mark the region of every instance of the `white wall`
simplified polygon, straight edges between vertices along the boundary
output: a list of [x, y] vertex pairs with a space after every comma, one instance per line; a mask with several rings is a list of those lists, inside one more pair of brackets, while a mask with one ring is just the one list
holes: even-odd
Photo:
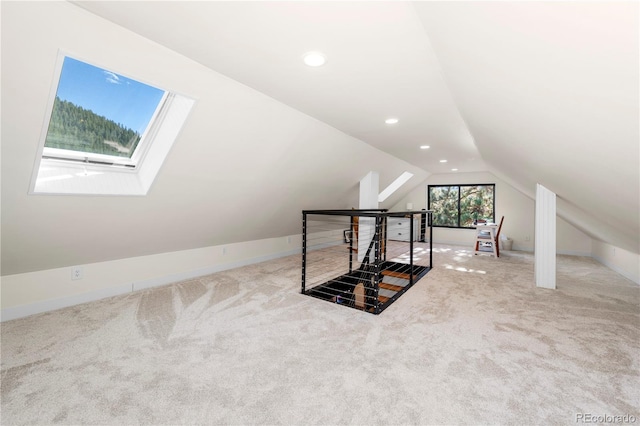
[[[426, 197], [427, 185], [448, 184], [496, 183], [496, 217], [505, 216], [502, 233], [514, 240], [513, 250], [533, 251], [533, 240], [535, 208], [534, 200], [516, 189], [491, 173], [481, 173], [440, 174], [431, 175], [391, 208], [391, 210], [404, 210], [407, 203], [413, 203], [415, 209], [426, 208]], [[640, 285], [640, 255], [598, 240], [593, 239], [560, 217], [557, 217], [556, 232], [557, 253], [592, 257], [605, 265]], [[434, 228], [434, 242], [439, 243], [473, 246], [475, 230]]]
[[5, 276], [1, 277], [1, 320], [4, 321], [126, 293], [175, 282], [245, 265], [301, 252], [301, 235], [293, 235], [285, 237], [245, 242], [117, 260], [82, 265], [82, 278], [78, 280], [71, 280], [72, 267], [66, 267]]
[[566, 254], [588, 256], [592, 254], [593, 239], [573, 226], [563, 219], [559, 217], [556, 217], [556, 249], [558, 254]]
[[574, 1], [570, 2], [460, 2], [426, 1], [415, 3], [415, 7], [428, 35], [450, 90], [480, 153], [490, 170], [498, 172], [531, 193], [538, 182], [558, 195], [557, 214], [591, 237], [638, 254], [640, 237], [640, 127], [637, 120], [640, 114], [639, 2]]
[[628, 251], [594, 239], [593, 244], [592, 254], [595, 259], [634, 282], [640, 285], [640, 255]]
[[[204, 274], [298, 251], [303, 209], [356, 208], [358, 200], [358, 182], [369, 170], [379, 170], [381, 186], [386, 186], [405, 170], [413, 173], [418, 182], [429, 174], [315, 119], [136, 34], [96, 16], [68, 2], [6, 2], [2, 4], [2, 124], [1, 211], [2, 255], [0, 291], [3, 319], [44, 311]], [[146, 197], [28, 195], [29, 186], [53, 81], [56, 58], [60, 49], [88, 62], [197, 99], [197, 103]], [[84, 279], [72, 281], [70, 269], [77, 264], [83, 268]], [[401, 196], [401, 190], [386, 202], [392, 203]]]
[[[66, 2], [2, 2], [2, 125], [1, 210], [2, 256], [1, 307], [6, 315], [60, 306], [140, 288], [291, 252], [285, 236], [299, 233], [302, 208], [349, 208], [357, 205], [357, 183], [370, 170], [380, 171], [380, 187], [385, 187], [405, 170], [414, 173], [416, 182], [426, 179], [427, 173], [163, 47]], [[59, 48], [80, 58], [153, 84], [195, 97], [198, 101], [178, 140], [172, 149], [147, 197], [29, 196], [28, 191]], [[533, 201], [489, 173], [432, 176], [406, 196], [394, 194], [383, 206], [394, 205], [394, 210], [404, 210], [408, 201], [418, 208], [425, 205], [427, 183], [497, 183], [496, 214], [505, 216], [503, 233], [514, 240], [514, 249], [533, 249]], [[559, 249], [578, 253], [587, 252], [589, 238], [559, 221]], [[436, 241], [470, 244], [473, 231], [438, 229]], [[83, 265], [84, 279], [72, 282], [70, 267]], [[632, 271], [637, 262], [632, 259], [620, 266]], [[610, 263], [603, 247], [597, 245], [597, 254]], [[222, 257], [222, 246], [230, 250]]]
[[[431, 175], [395, 205], [391, 210], [400, 210], [405, 208], [407, 203], [413, 203], [414, 208], [427, 208], [427, 185], [454, 184], [495, 184], [496, 200], [495, 199], [496, 220], [500, 220], [501, 215], [505, 217], [501, 234], [513, 240], [513, 250], [533, 251], [534, 245], [533, 239], [535, 210], [534, 200], [524, 194], [489, 172], [478, 172], [476, 173], [452, 173]], [[558, 217], [557, 228], [557, 251], [561, 253], [590, 256], [591, 252], [591, 238], [562, 219]], [[475, 230], [461, 229], [433, 228], [434, 242], [472, 246], [475, 236]]]
[[[358, 200], [358, 181], [370, 170], [380, 171], [380, 185], [384, 187], [404, 171], [411, 171], [419, 182], [427, 173], [317, 120], [151, 41], [67, 2], [3, 2], [2, 7], [2, 123], [1, 212], [2, 234], [2, 275], [11, 275], [167, 253], [292, 235], [301, 232], [301, 209], [356, 208]], [[173, 146], [148, 194], [142, 197], [58, 196], [29, 195], [28, 190], [54, 76], [54, 69], [59, 48], [84, 60], [154, 85], [198, 99], [179, 137]]]

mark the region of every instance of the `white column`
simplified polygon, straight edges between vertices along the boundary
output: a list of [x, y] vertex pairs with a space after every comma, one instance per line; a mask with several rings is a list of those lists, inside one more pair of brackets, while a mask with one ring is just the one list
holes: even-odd
[[544, 288], [556, 289], [556, 194], [538, 183], [536, 191], [535, 214], [535, 276], [536, 286]]
[[[360, 181], [359, 204], [359, 209], [378, 209], [379, 180], [379, 176], [378, 172], [371, 171]], [[359, 220], [358, 256], [358, 261], [362, 261], [375, 232], [375, 219], [362, 217]], [[369, 258], [373, 259], [374, 254], [373, 249]]]

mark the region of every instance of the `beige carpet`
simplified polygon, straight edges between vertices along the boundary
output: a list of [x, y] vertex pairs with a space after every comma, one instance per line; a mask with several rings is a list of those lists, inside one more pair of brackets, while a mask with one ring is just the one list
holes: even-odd
[[327, 424], [574, 424], [583, 416], [634, 416], [640, 423], [640, 337], [640, 287], [589, 258], [558, 256], [558, 291], [538, 289], [533, 285], [533, 257], [527, 253], [506, 251], [500, 259], [472, 255], [467, 248], [438, 246], [434, 255], [435, 268], [379, 317], [299, 294], [300, 280], [300, 256], [293, 256], [167, 286], [4, 323], [2, 327], [1, 424]]

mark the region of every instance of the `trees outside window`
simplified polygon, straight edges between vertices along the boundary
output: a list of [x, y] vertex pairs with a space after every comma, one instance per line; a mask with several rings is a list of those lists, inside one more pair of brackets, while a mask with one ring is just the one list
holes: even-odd
[[471, 228], [476, 220], [481, 219], [493, 222], [495, 217], [495, 184], [475, 184], [471, 185], [428, 185], [428, 209], [433, 211], [433, 226], [442, 227]]
[[147, 84], [122, 74], [78, 60], [59, 52], [55, 66], [56, 71], [44, 122], [29, 194], [146, 195], [171, 147], [176, 140], [195, 102], [193, 98]]
[[145, 143], [145, 135], [156, 120], [168, 94], [163, 90], [99, 67], [65, 56], [63, 61], [46, 136], [43, 153], [46, 157], [72, 161], [107, 161], [136, 166], [143, 154], [136, 154], [139, 146]]

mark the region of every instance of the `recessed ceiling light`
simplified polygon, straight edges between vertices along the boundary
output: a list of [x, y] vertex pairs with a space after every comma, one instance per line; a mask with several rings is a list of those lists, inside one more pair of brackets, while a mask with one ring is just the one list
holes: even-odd
[[308, 52], [303, 55], [303, 60], [305, 64], [309, 66], [316, 67], [324, 65], [326, 62], [326, 58], [322, 53], [318, 52]]
[[389, 118], [385, 120], [385, 123], [388, 124], [394, 124], [398, 123], [399, 120], [396, 118]]
[[446, 159], [442, 159], [441, 161], [440, 159], [440, 163], [445, 163], [448, 161]]
[[458, 171], [458, 169], [456, 168], [452, 168], [451, 171]]
[[430, 146], [428, 145], [423, 145], [419, 147], [421, 148], [419, 149], [421, 149], [425, 150], [430, 148]]

